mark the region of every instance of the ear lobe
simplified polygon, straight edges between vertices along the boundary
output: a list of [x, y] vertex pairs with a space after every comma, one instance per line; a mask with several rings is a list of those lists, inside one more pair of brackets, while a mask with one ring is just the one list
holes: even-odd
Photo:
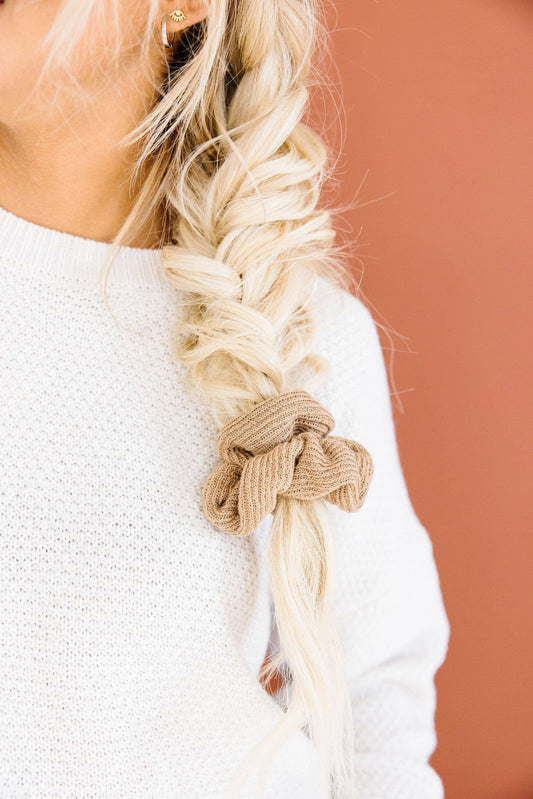
[[195, 2], [194, 0], [188, 4], [189, 12], [185, 11], [185, 15], [186, 13], [189, 19], [194, 21], [189, 24], [194, 24], [201, 21], [206, 18], [209, 14], [210, 9], [208, 4], [203, 0], [198, 0]]

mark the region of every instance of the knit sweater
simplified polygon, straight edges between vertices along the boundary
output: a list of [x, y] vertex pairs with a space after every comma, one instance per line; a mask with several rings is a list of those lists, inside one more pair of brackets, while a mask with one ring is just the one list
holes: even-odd
[[[4, 799], [219, 799], [236, 763], [284, 714], [278, 694], [271, 696], [258, 681], [259, 666], [278, 640], [267, 576], [265, 546], [272, 520], [270, 513], [249, 536], [232, 536], [215, 528], [203, 515], [202, 488], [219, 459], [216, 447], [217, 429], [206, 401], [185, 384], [184, 369], [172, 352], [172, 335], [183, 309], [181, 292], [167, 283], [157, 250], [124, 248], [112, 268], [108, 285], [110, 312], [98, 292], [98, 268], [108, 244], [48, 229], [0, 208], [0, 796]], [[400, 462], [384, 359], [374, 319], [360, 299], [318, 277], [313, 295], [317, 322], [315, 350], [330, 361], [330, 377], [312, 394], [336, 419], [333, 434], [359, 441], [372, 455], [375, 473], [363, 507], [353, 514], [326, 503], [335, 532], [334, 608], [346, 655], [356, 733], [355, 761], [360, 799], [442, 799], [444, 786], [428, 760], [436, 747], [434, 674], [445, 659], [450, 631], [430, 537], [412, 507]], [[296, 733], [275, 759], [267, 786], [267, 799], [316, 799], [314, 748], [303, 730]], [[250, 785], [240, 794], [245, 799], [256, 797]]]

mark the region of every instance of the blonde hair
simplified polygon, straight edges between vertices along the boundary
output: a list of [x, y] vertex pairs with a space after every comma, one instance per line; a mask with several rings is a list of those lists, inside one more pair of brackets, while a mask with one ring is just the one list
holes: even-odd
[[[166, 226], [159, 244], [167, 281], [186, 294], [186, 312], [174, 354], [188, 367], [186, 375], [194, 389], [208, 397], [215, 422], [219, 428], [256, 403], [295, 387], [311, 390], [325, 379], [329, 363], [312, 351], [315, 330], [311, 304], [317, 274], [345, 290], [357, 291], [344, 246], [335, 245], [331, 208], [317, 206], [323, 182], [333, 174], [329, 150], [321, 136], [301, 121], [307, 106], [311, 86], [323, 79], [313, 58], [324, 52], [327, 34], [318, 0], [208, 0], [209, 16], [182, 33], [162, 78], [146, 64], [157, 98], [140, 123], [122, 142], [136, 153], [130, 183], [138, 188], [132, 210], [112, 243], [108, 269], [114, 254], [156, 211], [163, 214]], [[261, 797], [265, 788], [266, 768], [286, 737], [302, 726], [316, 747], [321, 796], [356, 796], [354, 725], [343, 651], [331, 605], [334, 570], [332, 532], [324, 498], [307, 501], [278, 497], [267, 547], [270, 586], [280, 645], [259, 676], [269, 681], [277, 670], [286, 679], [284, 716], [240, 765], [226, 797], [261, 763]], [[64, 67], [82, 37], [105, 26], [109, 80], [120, 70], [121, 59], [147, 56], [159, 32], [158, 0], [145, 0], [143, 33], [125, 49], [121, 33], [120, 0], [66, 0], [45, 40], [49, 54], [42, 74], [58, 75], [66, 87], [69, 72]]]

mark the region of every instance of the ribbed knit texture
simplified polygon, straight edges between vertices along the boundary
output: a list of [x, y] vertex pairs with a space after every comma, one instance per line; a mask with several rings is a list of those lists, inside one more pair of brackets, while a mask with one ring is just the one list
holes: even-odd
[[[171, 350], [185, 298], [167, 283], [156, 251], [129, 248], [121, 252], [109, 279], [110, 314], [97, 288], [99, 265], [108, 245], [40, 227], [0, 208], [0, 798], [13, 799], [218, 799], [238, 759], [281, 717], [282, 709], [256, 679], [267, 649], [277, 645], [264, 553], [272, 516], [268, 514], [250, 535], [227, 535], [205, 519], [202, 489], [219, 461], [217, 430], [206, 401], [187, 387], [184, 371]], [[427, 762], [436, 745], [434, 674], [446, 656], [449, 632], [430, 536], [412, 508], [399, 459], [386, 372], [375, 322], [361, 301], [319, 279], [313, 296], [318, 327], [314, 351], [330, 359], [330, 377], [312, 394], [335, 419], [335, 435], [359, 442], [372, 456], [374, 472], [363, 506], [354, 514], [327, 503], [335, 535], [334, 606], [346, 654], [356, 732], [355, 760], [360, 799], [443, 799], [442, 781]], [[274, 761], [267, 799], [320, 799], [314, 786], [312, 744], [301, 731]], [[253, 799], [251, 787], [241, 797]]]
[[357, 442], [329, 435], [336, 424], [331, 414], [305, 390], [297, 389], [263, 400], [225, 425], [217, 437], [217, 449], [222, 459], [204, 485], [203, 504], [206, 517], [222, 531], [238, 535], [251, 534], [266, 515], [274, 511], [278, 496], [308, 500], [323, 497], [348, 512], [358, 511], [366, 497], [373, 471], [371, 455]]

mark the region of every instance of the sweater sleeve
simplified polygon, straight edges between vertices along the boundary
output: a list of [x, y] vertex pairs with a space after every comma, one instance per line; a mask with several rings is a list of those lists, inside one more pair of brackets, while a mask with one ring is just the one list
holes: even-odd
[[324, 306], [322, 316], [325, 353], [333, 352], [331, 372], [324, 403], [332, 411], [337, 423], [332, 434], [354, 439], [366, 446], [374, 460], [374, 475], [362, 509], [349, 514], [328, 502], [334, 527], [335, 545], [334, 606], [346, 655], [356, 734], [355, 759], [359, 799], [442, 799], [444, 792], [441, 780], [428, 761], [436, 746], [434, 719], [436, 707], [435, 673], [446, 657], [450, 628], [442, 597], [431, 539], [411, 505], [399, 457], [388, 380], [377, 328], [368, 308], [358, 299], [342, 289], [341, 304]]

